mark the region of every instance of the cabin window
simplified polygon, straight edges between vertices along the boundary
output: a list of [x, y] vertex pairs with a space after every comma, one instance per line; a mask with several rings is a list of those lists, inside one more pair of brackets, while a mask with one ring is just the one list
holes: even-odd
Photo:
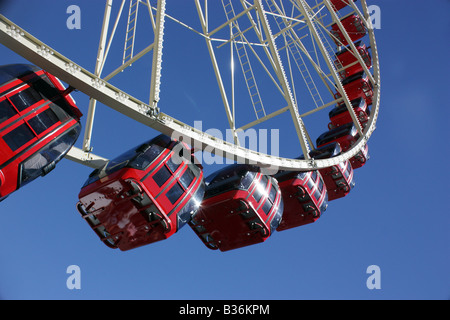
[[130, 162], [129, 166], [136, 169], [145, 170], [164, 150], [163, 148], [157, 145], [153, 145], [144, 152], [140, 154], [133, 160]]
[[23, 124], [19, 126], [15, 129], [13, 130], [9, 133], [3, 136], [4, 141], [8, 144], [12, 151], [16, 151], [17, 150], [30, 141], [36, 137], [26, 123], [23, 123]]
[[319, 179], [319, 185], [318, 186], [320, 193], [322, 193], [324, 185], [323, 180], [321, 179]]
[[70, 149], [78, 137], [81, 130], [81, 125], [77, 124], [72, 130], [54, 140], [52, 143], [45, 147], [23, 162], [21, 166], [21, 186], [25, 185], [40, 176], [49, 172], [47, 169], [54, 163], [58, 162]]
[[178, 169], [182, 162], [181, 158], [175, 159], [172, 158], [175, 156], [172, 156], [172, 157], [168, 159], [166, 163], [170, 170], [174, 173]]
[[271, 189], [269, 195], [269, 199], [270, 199], [272, 203], [274, 203], [276, 198], [277, 192], [277, 191], [272, 183]]
[[55, 124], [59, 121], [56, 115], [51, 109], [48, 109], [43, 112], [37, 115], [33, 118], [28, 121], [29, 124], [38, 136], [39, 135]]
[[310, 179], [307, 180], [307, 185], [310, 191], [312, 191], [314, 188], [314, 182]]
[[253, 198], [259, 203], [263, 195], [265, 190], [262, 187], [259, 181], [256, 186], [255, 190], [253, 194]]
[[369, 67], [371, 64], [371, 58], [367, 51], [361, 48], [360, 50], [359, 48], [359, 52], [361, 56], [367, 67]]
[[180, 210], [178, 214], [177, 227], [179, 229], [190, 220], [192, 214], [194, 214], [198, 209], [203, 198], [205, 191], [205, 185], [206, 184], [202, 183], [201, 184], [195, 193], [186, 205], [185, 204], [181, 210]]
[[307, 172], [299, 172], [297, 176], [299, 179], [304, 180], [307, 174]]
[[17, 114], [17, 113], [11, 104], [6, 98], [5, 100], [1, 101], [0, 104], [0, 123], [1, 123], [7, 120]]
[[252, 184], [256, 176], [256, 172], [253, 172], [254, 168], [250, 166], [244, 165], [233, 165], [223, 169], [216, 173], [207, 177], [206, 180], [208, 184], [207, 197], [211, 197], [228, 191], [235, 190], [247, 190]]
[[153, 177], [154, 181], [156, 182], [159, 187], [162, 187], [164, 184], [172, 175], [171, 173], [165, 165], [163, 165]]
[[184, 188], [187, 189], [190, 185], [194, 179], [194, 175], [192, 172], [189, 167], [188, 167], [181, 177], [180, 180], [181, 183]]
[[28, 88], [24, 90], [15, 95], [10, 97], [10, 100], [19, 111], [23, 111], [32, 105], [41, 100], [42, 100], [41, 96], [32, 88]]
[[321, 194], [317, 188], [314, 192], [314, 196], [316, 200], [319, 200], [321, 195]]
[[264, 204], [262, 208], [265, 214], [268, 215], [272, 207], [272, 203], [271, 202], [269, 199], [267, 199]]
[[243, 190], [248, 190], [248, 189], [252, 183], [257, 173], [249, 171], [244, 177], [241, 181], [239, 188]]
[[255, 190], [255, 191], [253, 194], [253, 198], [258, 202], [260, 201], [262, 197], [266, 192], [266, 187], [268, 182], [268, 178], [264, 175], [260, 178], [262, 179], [257, 183]]
[[178, 200], [184, 193], [184, 191], [180, 184], [177, 182], [166, 194], [167, 197], [172, 204], [175, 204]]

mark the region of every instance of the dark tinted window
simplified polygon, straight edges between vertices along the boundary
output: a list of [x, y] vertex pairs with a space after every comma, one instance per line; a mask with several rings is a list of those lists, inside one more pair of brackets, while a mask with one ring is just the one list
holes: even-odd
[[253, 181], [257, 173], [249, 171], [241, 181], [240, 188], [240, 189], [247, 190], [249, 190], [248, 189]]
[[319, 179], [319, 184], [318, 187], [321, 194], [323, 190], [324, 185], [323, 182], [323, 180], [322, 179]]
[[135, 155], [135, 150], [133, 149], [122, 154], [110, 161], [109, 161], [105, 170], [108, 174], [110, 174], [119, 170], [127, 165], [131, 158], [132, 159]]
[[172, 172], [175, 172], [181, 164], [182, 163], [182, 159], [180, 158], [174, 159], [175, 155], [168, 159], [167, 164], [167, 165]]
[[169, 200], [174, 205], [183, 194], [184, 192], [183, 188], [178, 184], [180, 183], [175, 183], [175, 185], [168, 191], [166, 195]]
[[35, 116], [35, 117], [28, 121], [29, 124], [35, 132], [39, 135], [58, 122], [58, 119], [54, 112], [50, 109], [47, 109], [47, 110]]
[[163, 165], [156, 174], [154, 174], [153, 178], [154, 180], [158, 185], [160, 187], [170, 178], [172, 174], [171, 173], [167, 168], [167, 167]]
[[313, 182], [315, 182], [317, 178], [317, 171], [313, 171], [311, 174], [311, 178]]
[[130, 167], [138, 169], [145, 170], [164, 150], [163, 148], [157, 145], [153, 145], [144, 152], [138, 155], [129, 165]]
[[15, 151], [27, 143], [35, 137], [33, 133], [29, 127], [24, 123], [4, 136], [3, 137], [4, 140], [13, 151]]
[[201, 184], [195, 193], [190, 199], [188, 203], [184, 205], [182, 209], [181, 208], [177, 215], [178, 217], [177, 225], [178, 223], [178, 229], [179, 229], [190, 220], [191, 216], [192, 215], [197, 211], [200, 205], [204, 195], [205, 191], [205, 185], [206, 184], [202, 183]]
[[263, 194], [263, 193], [260, 187], [256, 187], [254, 192], [253, 194], [253, 198], [258, 202], [259, 202]]
[[316, 200], [319, 200], [320, 199], [320, 195], [321, 195], [319, 191], [319, 190], [316, 189], [314, 193], [314, 198], [315, 196]]
[[312, 191], [314, 187], [314, 183], [313, 181], [309, 179], [307, 182], [307, 185], [309, 189], [310, 190]]
[[163, 134], [160, 135], [154, 138], [150, 141], [150, 144], [155, 144], [160, 146], [161, 147], [165, 148], [169, 147], [170, 143], [172, 142], [171, 138]]
[[264, 174], [261, 179], [257, 184], [257, 186], [253, 195], [254, 198], [258, 203], [263, 195], [264, 195], [266, 187], [268, 182], [268, 179]]
[[56, 139], [51, 143], [29, 158], [22, 164], [21, 181], [21, 187], [38, 177], [47, 173], [53, 168], [55, 163], [61, 160], [64, 155], [68, 152], [77, 139], [81, 130], [81, 125], [77, 124], [72, 130]]
[[194, 179], [194, 175], [190, 169], [188, 167], [185, 172], [183, 174], [180, 179], [180, 181], [184, 188], [187, 189]]
[[301, 179], [303, 180], [306, 176], [307, 174], [307, 172], [299, 172], [297, 176]]
[[17, 114], [17, 113], [7, 99], [6, 99], [0, 102], [0, 123], [1, 123], [12, 117]]
[[207, 198], [218, 194], [223, 193], [228, 191], [240, 189], [247, 190], [251, 184], [256, 174], [256, 173], [252, 171], [256, 171], [255, 167], [248, 165], [231, 165], [207, 177], [206, 179], [209, 183], [207, 189]]
[[271, 187], [271, 189], [269, 195], [269, 199], [270, 199], [272, 203], [274, 203], [276, 198], [277, 192], [277, 191], [274, 186], [273, 184]]
[[28, 88], [24, 90], [15, 95], [10, 97], [11, 102], [12, 102], [19, 111], [22, 111], [26, 109], [30, 106], [34, 104], [42, 99], [40, 95], [32, 88]]
[[267, 199], [264, 204], [262, 208], [264, 212], [266, 215], [269, 214], [270, 210], [271, 210], [272, 204], [269, 200], [270, 199]]

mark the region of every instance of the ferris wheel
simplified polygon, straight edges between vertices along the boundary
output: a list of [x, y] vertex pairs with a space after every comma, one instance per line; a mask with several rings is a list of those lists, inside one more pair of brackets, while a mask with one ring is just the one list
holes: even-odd
[[[309, 179], [318, 185], [309, 192], [319, 191], [319, 184], [328, 182], [311, 173], [332, 168], [329, 176], [338, 176], [338, 170], [345, 179], [337, 181], [337, 192], [326, 197], [334, 199], [344, 196], [352, 187], [352, 170], [363, 166], [368, 158], [368, 141], [375, 129], [380, 103], [380, 76], [377, 47], [368, 7], [366, 1], [336, 0], [251, 0], [192, 1], [198, 15], [197, 25], [176, 16], [166, 9], [166, 0], [121, 0], [116, 16], [112, 15], [113, 0], [106, 0], [95, 69], [91, 72], [59, 53], [4, 16], [0, 16], [0, 42], [49, 74], [49, 78], [57, 77], [71, 86], [65, 91], [61, 89], [66, 97], [72, 89], [77, 89], [90, 97], [89, 110], [85, 120], [82, 148], [71, 147], [64, 157], [98, 170], [91, 182], [104, 176], [109, 160], [92, 152], [91, 140], [96, 110], [96, 102], [100, 102], [124, 115], [182, 143], [178, 147], [212, 153], [259, 168], [281, 170], [278, 183], [284, 180], [283, 172], [306, 172], [302, 179]], [[164, 101], [160, 99], [161, 85], [164, 78], [165, 29], [170, 22], [187, 30], [204, 41], [217, 85], [222, 106], [213, 111], [225, 118], [232, 137], [231, 141], [219, 138], [186, 123], [165, 112]], [[272, 120], [287, 114], [291, 120], [285, 126], [290, 126], [298, 141], [299, 158], [288, 158], [247, 147], [241, 143], [240, 135], [247, 130], [263, 124], [270, 125]], [[148, 80], [151, 89], [147, 103], [110, 84], [110, 80], [149, 54], [152, 62]], [[222, 249], [201, 221], [207, 219], [188, 219], [185, 213], [177, 215], [178, 222], [168, 220], [164, 223], [164, 215], [151, 211], [142, 195], [138, 207], [147, 214], [148, 225], [146, 231], [158, 221], [161, 234], [172, 234], [187, 221], [208, 247]], [[279, 210], [267, 211], [265, 223], [254, 222], [254, 216], [247, 216], [246, 204], [241, 204], [242, 217], [252, 222], [252, 229], [258, 229], [260, 238], [254, 242], [263, 241], [271, 234], [271, 224], [275, 229], [280, 224], [281, 214]], [[122, 33], [122, 61], [113, 72], [107, 75], [102, 74], [110, 51], [118, 33]], [[137, 29], [143, 27], [137, 22], [145, 14], [150, 22], [145, 31], [154, 41], [140, 51], [136, 48]], [[194, 186], [187, 183], [179, 192], [190, 192], [199, 198], [203, 176], [192, 168]], [[178, 146], [158, 138], [140, 146], [139, 151], [146, 152], [154, 145], [170, 150]], [[92, 226], [99, 223], [88, 206], [81, 201], [78, 208]], [[266, 186], [275, 188], [272, 205], [282, 206], [277, 194], [278, 182], [269, 179]], [[129, 183], [126, 195], [134, 197], [144, 191], [137, 184]], [[103, 242], [113, 247], [117, 244], [110, 232], [105, 237], [106, 229], [103, 225]], [[119, 32], [121, 16], [126, 18], [126, 31]], [[317, 196], [315, 205], [320, 208], [319, 199], [323, 202], [326, 196]], [[240, 247], [242, 243], [228, 245], [224, 250]], [[192, 210], [195, 206], [191, 200], [184, 204]], [[231, 173], [227, 171], [223, 175], [218, 181]], [[169, 231], [171, 223], [178, 225]], [[127, 248], [134, 247], [128, 242]]]
[[[108, 41], [108, 26], [110, 22], [112, 1], [107, 2], [98, 53], [96, 70], [91, 73], [37, 39], [6, 18], [2, 17], [2, 43], [26, 58], [92, 98], [85, 126], [85, 135], [82, 151], [74, 148], [69, 154], [70, 158], [95, 167], [95, 159], [103, 159], [90, 152], [90, 141], [95, 111], [95, 101], [99, 101], [131, 118], [170, 136], [175, 132], [200, 148], [235, 159], [246, 160], [261, 166], [269, 166], [290, 170], [307, 170], [332, 166], [351, 158], [363, 149], [375, 128], [379, 108], [380, 82], [377, 47], [366, 1], [360, 1], [360, 8], [352, 1], [262, 1], [223, 1], [214, 3], [195, 1], [202, 30], [196, 30], [173, 17], [166, 10], [166, 1], [159, 1], [152, 6], [151, 1], [139, 1], [131, 0], [127, 11], [126, 1], [121, 1], [119, 14], [127, 16], [127, 26], [122, 65], [109, 75], [101, 76], [102, 69], [106, 61], [110, 44], [116, 31], [119, 15], [114, 21], [114, 27]], [[273, 156], [244, 148], [234, 141], [225, 141], [204, 133], [165, 113], [159, 100], [161, 80], [165, 22], [169, 20], [175, 21], [203, 37], [210, 55], [230, 129], [235, 133], [244, 130], [289, 111], [305, 159], [291, 159]], [[325, 129], [329, 121], [327, 113], [335, 104], [344, 104], [359, 134], [355, 143], [337, 157], [325, 159], [313, 159], [308, 155], [315, 148], [313, 139], [305, 123], [309, 116], [318, 113], [324, 113]], [[153, 54], [153, 62], [150, 80], [151, 92], [148, 103], [138, 100], [107, 82], [147, 53]], [[230, 60], [239, 65], [242, 72], [235, 71], [233, 78], [244, 77], [240, 84], [247, 88], [250, 100], [250, 107], [254, 112], [254, 120], [237, 127], [238, 103], [224, 90], [225, 82], [216, 56], [219, 49], [230, 51]], [[369, 85], [372, 105], [369, 119], [363, 126], [351, 104], [352, 92], [345, 80], [359, 72], [364, 72], [364, 83]], [[135, 26], [143, 7], [151, 15], [152, 27], [145, 32], [153, 31], [154, 42], [138, 53], [134, 52]], [[264, 97], [263, 76], [270, 79], [269, 85], [276, 90], [282, 99], [280, 105], [270, 106]], [[223, 7], [222, 17], [213, 17], [218, 5]], [[357, 42], [361, 38], [366, 47], [370, 47], [370, 54]], [[337, 53], [344, 50], [344, 59], [338, 59]], [[261, 69], [266, 74], [259, 77]], [[306, 94], [298, 93], [306, 90]]]

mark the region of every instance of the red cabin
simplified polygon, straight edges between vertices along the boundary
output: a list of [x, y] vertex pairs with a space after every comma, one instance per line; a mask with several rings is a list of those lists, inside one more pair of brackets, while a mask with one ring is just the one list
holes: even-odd
[[[343, 79], [347, 78], [353, 75], [364, 71], [363, 67], [355, 56], [350, 47], [346, 47], [340, 51], [336, 53], [336, 57], [335, 64], [338, 71], [339, 69], [339, 76]], [[372, 68], [372, 59], [367, 46], [359, 41], [360, 42], [354, 43], [357, 50], [368, 69]]]
[[330, 0], [331, 4], [335, 11], [338, 11], [347, 6], [348, 6], [350, 1], [354, 1], [353, 2], [356, 0]]
[[[355, 100], [361, 97], [365, 99], [367, 105], [372, 105], [373, 100], [373, 88], [372, 84], [369, 80], [365, 72], [363, 72], [354, 75], [343, 80], [342, 84], [347, 95], [350, 101]], [[335, 93], [335, 99], [339, 99], [342, 95], [338, 92]]]
[[48, 174], [67, 153], [75, 143], [81, 131], [80, 119], [82, 115], [69, 93], [70, 89], [66, 90], [58, 79], [52, 75], [32, 65], [15, 64], [0, 66], [0, 201], [4, 200], [10, 194], [39, 177]]
[[[338, 127], [334, 129], [328, 131], [324, 133], [318, 137], [316, 142], [318, 147], [323, 146], [332, 142], [338, 142], [344, 152], [348, 150], [353, 145], [354, 145], [359, 138], [359, 134], [353, 122]], [[355, 169], [362, 167], [369, 159], [368, 149], [368, 145], [366, 144], [363, 150], [359, 152], [353, 157], [350, 160], [352, 168]]]
[[[353, 14], [340, 20], [352, 42], [354, 42], [360, 39], [366, 35], [367, 31], [365, 26], [361, 18], [357, 14]], [[342, 33], [337, 24], [333, 24], [330, 31], [334, 37], [333, 38], [337, 46], [346, 46], [349, 44]]]
[[236, 164], [227, 167], [208, 177], [209, 184], [206, 189], [205, 196], [200, 209], [189, 224], [194, 231], [208, 248], [226, 251], [263, 242], [267, 240], [279, 225], [283, 211], [283, 202], [280, 190], [276, 179], [261, 173], [259, 168], [250, 165]]
[[322, 177], [319, 171], [300, 172], [288, 171], [281, 171], [274, 175], [279, 184], [284, 204], [284, 209], [281, 221], [277, 231], [285, 230], [315, 222], [321, 216], [328, 206], [328, 197], [327, 190]]
[[[330, 130], [343, 125], [353, 122], [353, 120], [345, 104], [339, 104], [329, 112], [329, 117], [331, 122], [327, 125]], [[359, 98], [351, 101], [352, 108], [354, 109], [355, 113], [364, 129], [370, 115], [370, 110], [364, 98]]]
[[[318, 170], [319, 171], [323, 179], [327, 189], [328, 195], [328, 202], [339, 198], [345, 197], [351, 190], [354, 187], [355, 183], [353, 179], [353, 168], [348, 160], [337, 165]], [[315, 159], [326, 159], [337, 156], [342, 152], [342, 150], [339, 143], [333, 142], [316, 149], [310, 152], [310, 156]]]
[[110, 161], [102, 168], [93, 171], [84, 185], [79, 195], [80, 202], [76, 206], [83, 217], [106, 245], [124, 251], [169, 238], [188, 222], [196, 212], [203, 198], [205, 187], [203, 177], [203, 171], [194, 163], [194, 159], [187, 146], [164, 135], [160, 135], [155, 138], [125, 153]]

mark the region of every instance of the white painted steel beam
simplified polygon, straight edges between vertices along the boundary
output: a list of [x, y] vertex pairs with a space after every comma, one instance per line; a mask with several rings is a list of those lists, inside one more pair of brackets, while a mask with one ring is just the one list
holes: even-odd
[[[113, 0], [107, 0], [106, 3], [101, 34], [100, 39], [97, 56], [95, 71], [95, 76], [101, 76], [102, 66], [104, 65], [105, 55], [105, 48], [107, 37], [107, 33], [109, 26], [112, 4]], [[90, 98], [89, 102], [89, 106], [87, 118], [85, 126], [85, 130], [83, 142], [83, 150], [87, 152], [91, 151], [91, 143], [94, 120], [96, 108], [96, 100], [91, 98]]]
[[261, 0], [255, 0], [256, 7], [260, 16], [260, 21], [265, 34], [267, 41], [276, 69], [276, 74], [283, 90], [284, 97], [288, 105], [298, 137], [305, 159], [310, 159], [309, 154], [311, 150], [309, 144], [305, 126], [300, 116], [292, 94], [288, 80], [285, 73], [283, 65], [281, 60], [266, 16], [262, 4]]
[[99, 156], [98, 156], [89, 152], [86, 152], [78, 148], [74, 147], [72, 147], [69, 151], [65, 158], [78, 163], [92, 168], [95, 169], [103, 167], [108, 161], [109, 160]]
[[[235, 125], [235, 121], [234, 114], [231, 109], [229, 103], [220, 71], [219, 65], [218, 65], [214, 50], [210, 37], [208, 36], [206, 39], [206, 43], [210, 57], [216, 77], [224, 106], [230, 128], [232, 131], [235, 144], [239, 146], [239, 141], [236, 130]], [[207, 10], [205, 15], [203, 12], [203, 10], [199, 0], [196, 0], [195, 2], [197, 9], [198, 14], [202, 28], [204, 34], [208, 35], [208, 29]], [[207, 5], [207, 1], [205, 1], [205, 6]], [[225, 27], [226, 25], [222, 26]]]

